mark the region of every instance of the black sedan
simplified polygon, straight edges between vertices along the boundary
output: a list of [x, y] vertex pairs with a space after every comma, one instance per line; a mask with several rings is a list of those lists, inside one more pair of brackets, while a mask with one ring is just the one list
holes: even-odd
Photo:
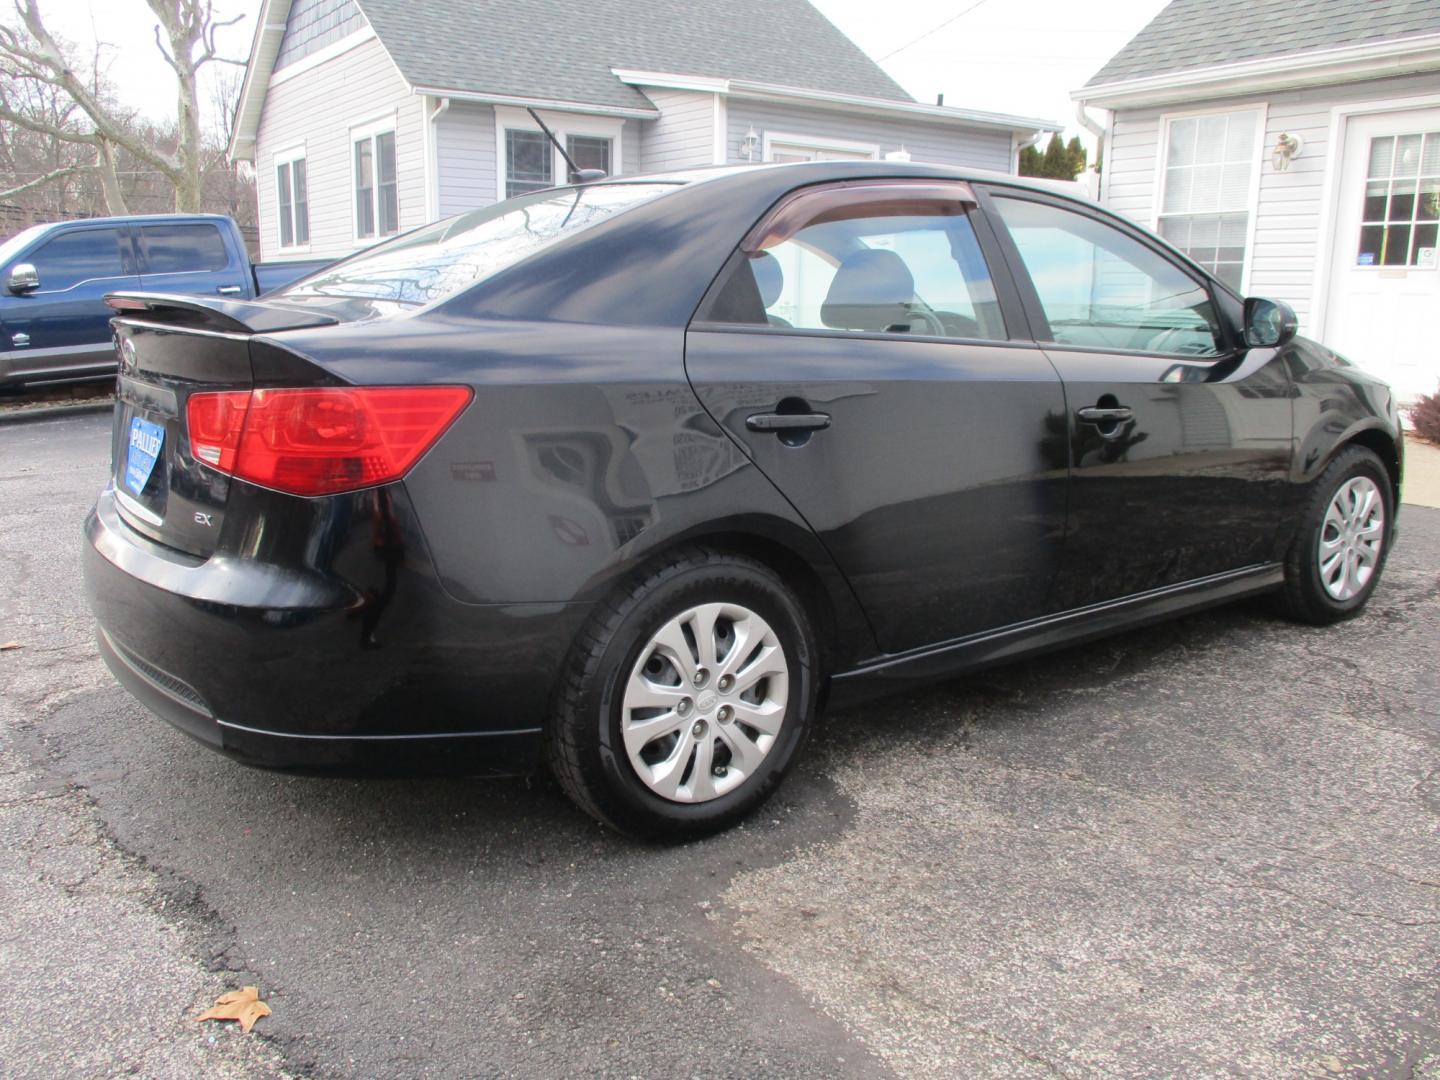
[[345, 260], [258, 303], [129, 294], [112, 297], [120, 365], [112, 479], [87, 522], [86, 582], [110, 669], [149, 708], [210, 745], [253, 765], [314, 769], [454, 767], [508, 773], [546, 762], [578, 804], [605, 822], [638, 836], [691, 836], [728, 826], [769, 796], [795, 761], [818, 708], [1266, 591], [1292, 619], [1324, 624], [1357, 613], [1377, 586], [1394, 531], [1403, 441], [1389, 388], [1296, 332], [1285, 305], [1239, 296], [1154, 236], [1088, 202], [1012, 177], [883, 162], [830, 162], [623, 179], [536, 192], [417, 230]]

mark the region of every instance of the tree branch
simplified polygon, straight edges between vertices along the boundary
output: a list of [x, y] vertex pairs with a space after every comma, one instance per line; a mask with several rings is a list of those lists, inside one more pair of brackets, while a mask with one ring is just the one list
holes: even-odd
[[21, 185], [0, 192], [0, 201], [12, 199], [52, 181], [79, 174], [88, 170], [89, 166], [71, 166], [54, 170]]

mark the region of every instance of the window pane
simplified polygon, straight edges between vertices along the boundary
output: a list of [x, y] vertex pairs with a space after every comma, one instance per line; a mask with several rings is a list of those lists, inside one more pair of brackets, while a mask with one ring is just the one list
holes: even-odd
[[367, 138], [355, 143], [356, 203], [357, 236], [362, 238], [374, 236], [375, 232], [373, 161], [373, 141]]
[[1172, 121], [1169, 126], [1168, 154], [1167, 160], [1171, 166], [1186, 166], [1195, 163], [1195, 143], [1199, 122], [1194, 118]]
[[1423, 224], [1415, 226], [1413, 240], [1413, 249], [1410, 260], [1411, 265], [1421, 265], [1421, 249], [1434, 249], [1437, 244], [1437, 224]]
[[1225, 160], [1230, 163], [1250, 161], [1253, 156], [1257, 118], [1257, 114], [1252, 112], [1229, 114], [1225, 153]]
[[1409, 223], [1414, 217], [1416, 184], [1415, 180], [1397, 180], [1392, 183], [1388, 221]]
[[1393, 225], [1386, 227], [1380, 262], [1384, 265], [1406, 265], [1408, 261], [1410, 237], [1410, 225]]
[[1420, 162], [1422, 136], [1417, 134], [1397, 136], [1396, 143], [1394, 173], [1395, 177], [1414, 177], [1418, 175]]
[[1393, 137], [1382, 137], [1371, 139], [1368, 176], [1375, 179], [1388, 178], [1391, 174], [1395, 141]]
[[513, 197], [520, 194], [553, 186], [553, 156], [551, 144], [542, 132], [506, 129], [506, 198]]
[[1055, 341], [1073, 345], [1188, 355], [1216, 355], [1221, 347], [1218, 325], [1208, 291], [1173, 263], [1116, 228], [1087, 215], [1052, 206], [1002, 197], [995, 202], [1034, 284]]
[[1434, 177], [1440, 176], [1440, 132], [1425, 133], [1422, 157], [1421, 176]]
[[308, 197], [306, 163], [305, 159], [298, 159], [292, 163], [294, 202], [294, 218], [295, 244], [304, 245], [309, 244], [308, 219]]
[[293, 225], [293, 209], [291, 191], [291, 172], [289, 162], [277, 167], [277, 195], [280, 230], [280, 247], [288, 247], [294, 244]]
[[1366, 222], [1377, 222], [1386, 220], [1386, 215], [1388, 202], [1389, 182], [1385, 180], [1373, 180], [1367, 182], [1362, 220]]
[[1440, 219], [1440, 179], [1422, 181], [1418, 199], [1416, 216], [1420, 221]]
[[29, 259], [37, 268], [42, 292], [69, 288], [84, 281], [121, 275], [123, 270], [119, 245], [119, 232], [115, 229], [89, 229], [62, 234], [49, 241]]
[[608, 175], [611, 170], [611, 139], [603, 137], [568, 135], [566, 139], [566, 150], [579, 169], [599, 169]]
[[1172, 168], [1167, 170], [1162, 204], [1164, 213], [1182, 213], [1190, 210], [1194, 174], [1194, 170], [1189, 168]]
[[378, 231], [380, 235], [391, 235], [398, 231], [398, 188], [396, 180], [396, 148], [394, 132], [383, 132], [375, 136], [376, 171], [377, 175]]
[[396, 165], [395, 132], [383, 132], [375, 136], [375, 150], [377, 161], [377, 179], [380, 184], [394, 183], [396, 179]]

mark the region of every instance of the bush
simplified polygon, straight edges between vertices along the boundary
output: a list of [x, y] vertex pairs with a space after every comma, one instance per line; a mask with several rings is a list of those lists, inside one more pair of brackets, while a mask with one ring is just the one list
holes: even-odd
[[1411, 430], [1417, 435], [1433, 443], [1440, 444], [1440, 391], [1435, 394], [1421, 396], [1409, 414]]

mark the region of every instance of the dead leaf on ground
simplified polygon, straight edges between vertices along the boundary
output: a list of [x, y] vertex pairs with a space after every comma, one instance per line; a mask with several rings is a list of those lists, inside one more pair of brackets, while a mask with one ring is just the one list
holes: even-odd
[[9, 651], [21, 649], [23, 647], [18, 641], [11, 641], [0, 644], [0, 651]]
[[244, 1033], [248, 1033], [259, 1018], [270, 1015], [272, 1011], [267, 1004], [259, 999], [259, 987], [249, 986], [240, 990], [227, 993], [217, 999], [214, 1006], [195, 1018], [196, 1021], [217, 1020], [238, 1020]]

